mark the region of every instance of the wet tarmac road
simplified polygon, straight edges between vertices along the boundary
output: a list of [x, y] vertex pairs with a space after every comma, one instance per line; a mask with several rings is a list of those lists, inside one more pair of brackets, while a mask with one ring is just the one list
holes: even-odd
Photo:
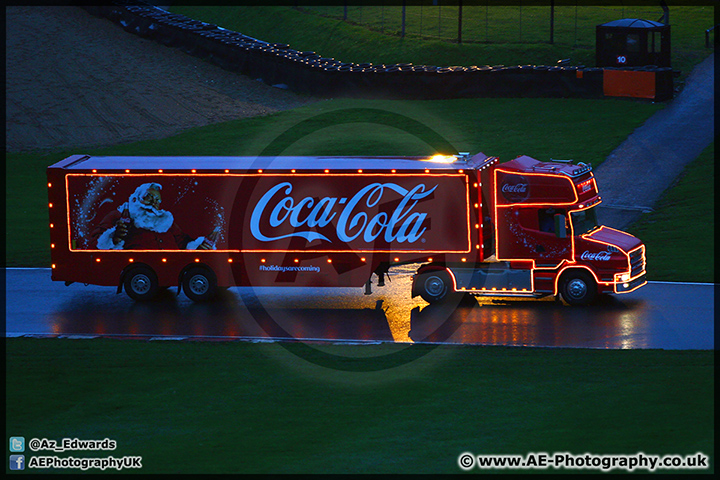
[[223, 292], [217, 301], [206, 304], [195, 304], [172, 289], [163, 292], [157, 300], [138, 304], [124, 294], [117, 295], [114, 288], [51, 282], [49, 269], [6, 269], [6, 336], [95, 336], [129, 338], [188, 338], [193, 339], [270, 341], [274, 339], [341, 342], [417, 342], [525, 346], [605, 348], [714, 349], [714, 285], [652, 282], [631, 294], [604, 297], [598, 304], [587, 307], [571, 307], [550, 299], [532, 300], [477, 299], [470, 297], [458, 303], [427, 305], [421, 298], [410, 299], [410, 270], [400, 271], [382, 288], [374, 287], [373, 294], [365, 296], [361, 288], [232, 288]]

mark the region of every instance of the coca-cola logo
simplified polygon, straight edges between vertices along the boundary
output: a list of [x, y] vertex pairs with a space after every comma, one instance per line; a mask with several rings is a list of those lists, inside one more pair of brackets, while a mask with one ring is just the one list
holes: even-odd
[[[262, 242], [269, 242], [292, 237], [304, 238], [308, 243], [318, 240], [333, 243], [332, 239], [317, 230], [333, 224], [337, 240], [348, 243], [357, 239], [369, 243], [379, 238], [389, 243], [394, 242], [411, 244], [419, 240], [427, 229], [423, 224], [428, 213], [415, 211], [416, 203], [434, 193], [437, 185], [428, 190], [424, 184], [419, 184], [409, 190], [395, 183], [372, 183], [362, 188], [351, 197], [325, 197], [318, 199], [308, 196], [298, 200], [292, 196], [293, 184], [289, 182], [283, 182], [274, 186], [264, 193], [254, 208], [250, 220], [250, 231], [254, 238]], [[371, 217], [366, 210], [376, 210], [379, 205], [389, 201], [391, 195], [395, 201], [399, 195], [400, 200], [392, 212], [379, 211]]]
[[587, 261], [609, 261], [613, 254], [609, 251], [593, 252], [592, 253], [586, 250], [581, 255], [580, 259]]
[[523, 175], [507, 175], [503, 180], [500, 190], [504, 198], [511, 203], [519, 203], [527, 200], [529, 193], [528, 181]]

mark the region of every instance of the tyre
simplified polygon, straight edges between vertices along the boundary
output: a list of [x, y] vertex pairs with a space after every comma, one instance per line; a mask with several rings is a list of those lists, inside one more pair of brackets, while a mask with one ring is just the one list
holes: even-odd
[[203, 267], [192, 267], [183, 274], [182, 287], [184, 292], [187, 297], [196, 302], [204, 302], [212, 299], [217, 294], [217, 283], [215, 275], [209, 268]]
[[128, 271], [125, 275], [123, 284], [126, 292], [131, 298], [137, 301], [146, 301], [155, 297], [159, 290], [158, 280], [156, 274], [150, 267], [144, 266], [137, 266]]
[[597, 284], [592, 276], [588, 272], [582, 271], [573, 271], [563, 275], [561, 282], [560, 292], [564, 300], [571, 305], [586, 305], [592, 303], [597, 297]]
[[446, 271], [441, 270], [425, 273], [420, 275], [418, 281], [418, 290], [421, 297], [428, 303], [436, 303], [447, 299], [452, 289], [452, 283], [449, 276]]

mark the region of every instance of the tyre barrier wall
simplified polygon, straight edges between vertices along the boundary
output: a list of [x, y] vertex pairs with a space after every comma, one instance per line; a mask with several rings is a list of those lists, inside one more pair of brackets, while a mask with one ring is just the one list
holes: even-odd
[[661, 101], [673, 98], [673, 69], [652, 67], [621, 69], [626, 72], [642, 71], [643, 83], [648, 84], [647, 75], [654, 76], [653, 89], [644, 88], [635, 96], [636, 89], [621, 85], [637, 80], [637, 76], [612, 74], [609, 83], [604, 72], [621, 70], [578, 66], [461, 66], [443, 67], [407, 64], [344, 63], [333, 58], [325, 58], [312, 51], [298, 51], [285, 44], [269, 43], [217, 26], [176, 14], [145, 3], [117, 1], [103, 6], [82, 6], [89, 14], [109, 19], [127, 31], [210, 61], [225, 69], [260, 79], [268, 85], [279, 86], [296, 92], [326, 97], [363, 97], [413, 99], [438, 99], [480, 97], [518, 97], [601, 98], [605, 96], [633, 96]]

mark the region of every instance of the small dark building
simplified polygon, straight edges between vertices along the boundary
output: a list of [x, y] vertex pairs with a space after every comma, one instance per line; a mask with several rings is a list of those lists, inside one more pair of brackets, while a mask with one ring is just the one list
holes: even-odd
[[649, 65], [655, 65], [659, 67], [671, 67], [670, 25], [657, 22], [639, 19], [622, 19], [596, 26], [596, 63], [598, 67], [633, 67]]

